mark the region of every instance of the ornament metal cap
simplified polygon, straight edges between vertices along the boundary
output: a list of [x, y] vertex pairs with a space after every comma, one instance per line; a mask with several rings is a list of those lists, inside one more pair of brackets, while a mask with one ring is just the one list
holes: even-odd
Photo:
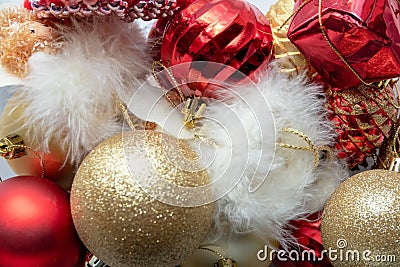
[[111, 266], [107, 265], [95, 256], [93, 254], [89, 253], [86, 256], [85, 264], [84, 267], [109, 267]]
[[400, 158], [390, 158], [390, 165], [388, 170], [391, 171], [393, 171], [399, 173], [400, 171]]
[[0, 152], [2, 157], [8, 160], [16, 159], [21, 157], [27, 155], [26, 148], [26, 147], [23, 140], [19, 135], [15, 134], [11, 134], [9, 135], [8, 135], [4, 138], [0, 139]]
[[238, 263], [235, 261], [231, 259], [227, 258], [225, 259], [220, 259], [217, 264], [216, 262], [214, 266], [217, 267], [239, 267]]

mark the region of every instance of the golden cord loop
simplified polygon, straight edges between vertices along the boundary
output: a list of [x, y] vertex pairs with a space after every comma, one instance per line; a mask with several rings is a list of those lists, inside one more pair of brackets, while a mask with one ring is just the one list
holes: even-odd
[[217, 251], [204, 246], [198, 248], [201, 250], [203, 250], [211, 252], [215, 254], [220, 258], [217, 263], [214, 264], [214, 266], [220, 267], [239, 267], [238, 263], [235, 261], [229, 258], [224, 257], [221, 253]]
[[134, 115], [128, 111], [127, 106], [122, 101], [118, 100], [116, 104], [123, 118], [128, 124], [129, 128], [132, 130], [147, 130], [151, 131], [155, 130], [157, 126], [154, 122], [144, 121]]
[[288, 144], [282, 143], [278, 143], [279, 147], [286, 148], [296, 150], [300, 150], [311, 151], [313, 152], [314, 160], [314, 168], [318, 167], [319, 163], [319, 151], [324, 151], [328, 153], [330, 159], [332, 159], [332, 149], [326, 146], [317, 147], [307, 135], [303, 133], [298, 130], [291, 128], [285, 128], [281, 131], [293, 134], [303, 139], [308, 145], [308, 147], [299, 146]]
[[398, 158], [400, 158], [399, 152], [400, 144], [400, 118], [398, 118], [393, 125], [389, 135], [384, 141], [382, 145], [379, 150], [379, 154], [377, 158], [375, 163], [375, 167], [381, 169], [389, 169], [392, 160]]
[[278, 31], [282, 30], [283, 27], [298, 13], [301, 9], [312, 1], [313, 0], [308, 0], [304, 2], [286, 19], [278, 29]]
[[163, 61], [154, 61], [152, 65], [152, 72], [153, 76], [160, 87], [161, 88], [165, 91], [165, 95], [172, 105], [176, 107], [176, 106], [173, 101], [172, 101], [168, 95], [168, 91], [166, 91], [159, 80], [157, 75], [157, 71], [156, 66], [158, 66], [162, 67], [162, 69], [166, 71], [169, 76], [174, 84], [175, 87], [178, 92], [179, 96], [181, 101], [184, 102], [186, 99], [183, 94], [182, 91], [179, 86], [178, 83], [175, 78], [171, 72], [162, 62]]
[[163, 37], [158, 38], [154, 43], [153, 41], [152, 48], [151, 46], [150, 51], [153, 51], [156, 47], [157, 46], [161, 44], [163, 39]]
[[126, 106], [122, 101], [118, 101], [118, 107], [122, 114], [124, 118], [127, 122], [132, 131], [137, 129], [137, 127], [133, 122], [130, 116]]
[[37, 156], [40, 160], [40, 164], [42, 169], [41, 176], [43, 179], [46, 171], [43, 157], [36, 151], [29, 147], [25, 145], [19, 145], [11, 144], [13, 145], [8, 145], [8, 146], [2, 149], [0, 149], [0, 152], [2, 155], [7, 154], [11, 151], [16, 148], [20, 148], [25, 149], [30, 151]]
[[198, 249], [205, 250], [211, 252], [215, 254], [221, 259], [225, 259], [225, 258], [222, 254], [215, 250], [211, 249], [207, 247], [201, 247]]

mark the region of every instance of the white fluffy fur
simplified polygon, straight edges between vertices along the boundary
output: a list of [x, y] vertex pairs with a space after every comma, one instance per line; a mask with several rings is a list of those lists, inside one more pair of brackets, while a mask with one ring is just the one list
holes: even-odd
[[41, 145], [39, 149], [44, 152], [48, 151], [50, 140], [55, 140], [68, 153], [68, 159], [78, 164], [83, 157], [99, 143], [105, 139], [121, 131], [121, 124], [117, 117], [118, 113], [114, 99], [115, 94], [124, 101], [128, 101], [133, 91], [138, 87], [148, 71], [146, 60], [146, 41], [139, 27], [134, 23], [128, 24], [116, 18], [108, 18], [85, 22], [75, 22], [72, 29], [66, 28], [61, 30], [63, 38], [62, 51], [56, 55], [51, 55], [43, 53], [35, 53], [29, 60], [31, 71], [24, 81], [25, 86], [19, 93], [20, 103], [27, 104], [26, 113], [27, 119], [24, 127], [28, 129], [32, 140]]
[[10, 74], [0, 65], [0, 87], [6, 86], [19, 85], [23, 84], [23, 80], [14, 75]]
[[[246, 171], [237, 186], [224, 197], [216, 202], [215, 225], [209, 236], [209, 242], [221, 241], [233, 234], [254, 231], [267, 242], [277, 240], [284, 246], [293, 241], [290, 234], [290, 221], [302, 218], [306, 215], [320, 210], [331, 193], [347, 176], [346, 167], [336, 159], [320, 161], [318, 168], [314, 168], [314, 161], [313, 154], [309, 151], [302, 151], [284, 148], [277, 146], [275, 157], [273, 151], [275, 141], [300, 146], [308, 146], [300, 137], [282, 132], [282, 128], [294, 128], [304, 133], [318, 146], [328, 146], [333, 144], [335, 135], [332, 127], [327, 120], [324, 108], [325, 99], [320, 87], [306, 83], [303, 77], [290, 79], [275, 70], [270, 70], [258, 85], [262, 94], [269, 102], [273, 115], [277, 134], [272, 145], [269, 141], [273, 136], [274, 123], [266, 121], [258, 126], [256, 121], [251, 115], [250, 106], [259, 118], [267, 117], [265, 113], [265, 103], [259, 96], [255, 87], [233, 89], [241, 95], [245, 95], [249, 105], [244, 105], [242, 100], [229, 96], [223, 100], [233, 112], [224, 112], [227, 108], [219, 103], [215, 104], [211, 103], [207, 108], [205, 116], [213, 119], [222, 125], [230, 125], [234, 122], [233, 113], [239, 117], [247, 131], [247, 137], [250, 153], [246, 153], [245, 143], [237, 143], [234, 154], [229, 159], [232, 147], [225, 135], [224, 130], [211, 120], [206, 120], [200, 132], [204, 137], [210, 137], [216, 141], [218, 145], [215, 161], [209, 169], [211, 177], [222, 172], [227, 160], [232, 161], [229, 172], [234, 175], [242, 172], [242, 162], [249, 159]], [[273, 161], [271, 169], [267, 179], [255, 193], [249, 193], [249, 187], [252, 175], [262, 175], [269, 166], [265, 163]], [[261, 149], [268, 152], [261, 155], [261, 164], [257, 164]], [[226, 189], [219, 185], [215, 187], [216, 193]], [[234, 139], [238, 131], [234, 130], [228, 133]]]

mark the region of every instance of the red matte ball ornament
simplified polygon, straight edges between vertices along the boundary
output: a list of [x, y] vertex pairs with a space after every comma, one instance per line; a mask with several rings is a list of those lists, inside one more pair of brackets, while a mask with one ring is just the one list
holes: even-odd
[[19, 176], [0, 182], [0, 267], [7, 267], [79, 267], [83, 265], [83, 257], [84, 248], [79, 239], [74, 227], [71, 214], [68, 193], [52, 181], [43, 178], [31, 176]]

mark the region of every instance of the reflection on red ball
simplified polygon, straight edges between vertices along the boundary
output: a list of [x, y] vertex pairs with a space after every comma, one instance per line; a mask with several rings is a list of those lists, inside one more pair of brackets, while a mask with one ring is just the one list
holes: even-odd
[[69, 194], [57, 185], [49, 180], [38, 177], [28, 176], [19, 176], [7, 180], [0, 183], [0, 267], [73, 267], [82, 265], [82, 257], [83, 247], [80, 241], [73, 225], [69, 202]]
[[195, 84], [190, 85], [193, 94], [210, 97], [216, 97], [212, 90], [219, 90], [207, 88], [209, 85], [206, 81], [212, 78], [222, 82], [237, 84], [246, 76], [254, 80], [258, 70], [262, 69], [273, 57], [273, 39], [270, 25], [265, 16], [255, 6], [242, 0], [198, 0], [185, 7], [167, 23], [162, 19], [152, 30], [150, 37], [156, 38], [162, 34], [161, 51], [161, 58], [164, 65], [168, 67], [175, 66], [182, 63], [190, 63], [196, 61], [204, 61], [220, 63], [232, 67], [214, 69], [206, 64], [189, 67], [176, 68], [180, 71], [172, 71], [177, 81], [183, 83], [190, 82]]

